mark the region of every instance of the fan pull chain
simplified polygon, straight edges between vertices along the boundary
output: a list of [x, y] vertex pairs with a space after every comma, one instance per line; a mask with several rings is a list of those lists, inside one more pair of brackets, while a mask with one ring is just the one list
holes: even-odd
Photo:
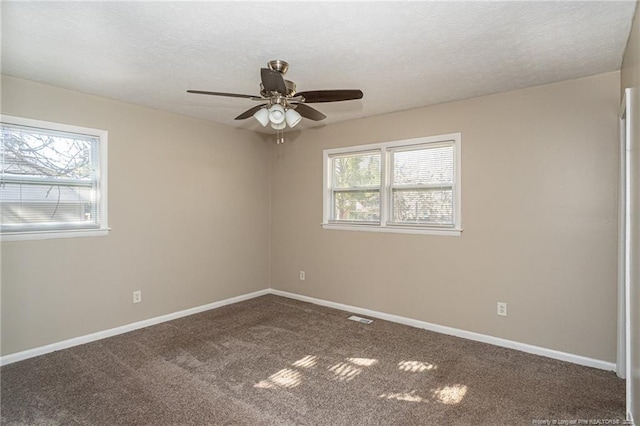
[[283, 144], [284, 142], [284, 138], [283, 131], [279, 129], [276, 132], [276, 144]]

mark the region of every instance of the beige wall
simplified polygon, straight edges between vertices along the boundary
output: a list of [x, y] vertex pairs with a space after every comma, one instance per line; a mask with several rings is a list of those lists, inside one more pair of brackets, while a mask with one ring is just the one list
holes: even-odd
[[[272, 288], [389, 313], [608, 361], [616, 361], [618, 139], [619, 73], [614, 72], [576, 80], [309, 129], [283, 145], [272, 146]], [[322, 218], [322, 149], [395, 140], [454, 132], [462, 132], [462, 209], [463, 235], [454, 237], [323, 230], [320, 225]], [[496, 301], [508, 302], [508, 318], [496, 316]], [[306, 281], [299, 281], [298, 270], [306, 270]]]
[[[113, 231], [106, 237], [7, 242], [2, 243], [2, 354], [7, 354], [244, 294], [269, 287], [269, 147], [257, 134], [204, 121], [9, 77], [2, 77], [2, 113], [105, 130], [109, 131], [109, 223]], [[132, 305], [132, 291], [142, 289], [143, 303]]]
[[628, 376], [632, 382], [632, 405], [631, 409], [636, 422], [640, 422], [640, 194], [640, 80], [640, 7], [637, 2], [633, 26], [624, 57], [621, 73], [621, 89], [633, 88], [634, 92], [632, 114], [634, 120], [632, 132], [631, 170], [632, 174], [631, 197], [632, 216], [631, 233], [632, 237], [631, 287], [630, 299], [631, 303], [631, 349], [632, 353], [631, 360], [631, 372]]
[[[2, 113], [109, 130], [109, 211], [112, 233], [105, 237], [2, 243], [2, 354], [8, 354], [269, 287], [269, 242], [271, 233], [271, 286], [280, 289], [614, 362], [616, 345], [617, 122], [619, 73], [609, 73], [588, 78], [331, 125], [291, 134], [286, 144], [275, 146], [252, 133], [151, 109], [8, 77], [2, 79]], [[462, 131], [463, 236], [459, 237], [389, 234], [322, 230], [322, 149], [377, 142]], [[497, 300], [509, 303], [509, 315], [506, 319], [495, 315]], [[131, 291], [143, 290], [143, 304], [131, 304]], [[170, 169], [172, 178], [158, 187], [157, 178]], [[306, 282], [297, 280], [301, 268], [307, 272]], [[271, 148], [271, 189], [268, 154]]]

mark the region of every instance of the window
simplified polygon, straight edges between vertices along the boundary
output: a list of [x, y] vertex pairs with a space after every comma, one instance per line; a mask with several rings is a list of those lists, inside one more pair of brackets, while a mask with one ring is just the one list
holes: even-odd
[[458, 133], [354, 147], [324, 150], [324, 204], [323, 227], [329, 229], [365, 230], [370, 231], [459, 235], [461, 231], [460, 212], [460, 163], [461, 135]]
[[0, 229], [3, 240], [69, 237], [74, 236], [104, 235], [108, 232], [107, 221], [107, 185], [106, 176], [107, 132], [103, 131], [15, 117], [3, 116], [0, 126], [2, 143], [0, 154], [1, 169], [0, 180]]

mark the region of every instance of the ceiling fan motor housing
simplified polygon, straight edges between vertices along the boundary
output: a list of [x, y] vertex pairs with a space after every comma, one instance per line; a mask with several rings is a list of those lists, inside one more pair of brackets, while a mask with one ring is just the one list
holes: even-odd
[[[293, 82], [289, 80], [284, 80], [287, 89], [287, 93], [282, 95], [286, 97], [293, 97], [296, 93], [296, 84]], [[261, 96], [267, 98], [271, 96], [271, 94], [267, 92], [264, 88], [264, 87], [263, 83], [260, 83], [260, 92]]]

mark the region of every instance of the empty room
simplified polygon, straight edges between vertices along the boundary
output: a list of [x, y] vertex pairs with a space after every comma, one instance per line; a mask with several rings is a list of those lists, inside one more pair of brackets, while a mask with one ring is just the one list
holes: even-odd
[[129, 1], [3, 1], [1, 5], [0, 112], [2, 135], [0, 190], [0, 424], [13, 425], [467, 425], [637, 424], [640, 418], [640, 10], [636, 0], [613, 1], [255, 2]]

